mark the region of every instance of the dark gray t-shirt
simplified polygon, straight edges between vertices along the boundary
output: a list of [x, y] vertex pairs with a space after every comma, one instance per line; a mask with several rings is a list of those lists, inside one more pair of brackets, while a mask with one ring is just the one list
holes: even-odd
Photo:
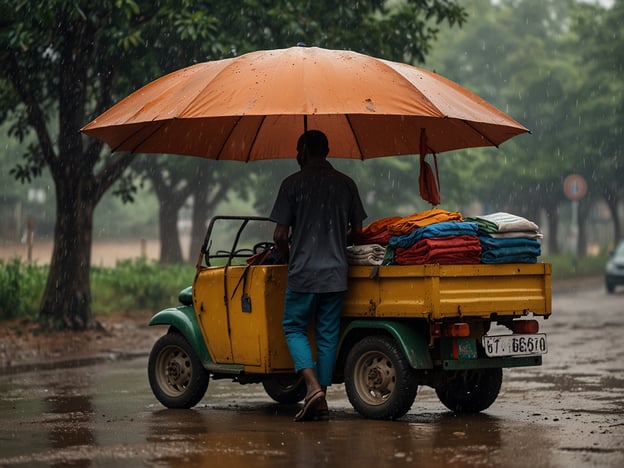
[[302, 170], [286, 178], [282, 183], [270, 217], [273, 222], [291, 227], [291, 245], [288, 278], [288, 288], [295, 292], [310, 293], [347, 291], [348, 264], [346, 253], [348, 226], [362, 223], [366, 216], [357, 188], [352, 179], [336, 170], [325, 160], [311, 159]]

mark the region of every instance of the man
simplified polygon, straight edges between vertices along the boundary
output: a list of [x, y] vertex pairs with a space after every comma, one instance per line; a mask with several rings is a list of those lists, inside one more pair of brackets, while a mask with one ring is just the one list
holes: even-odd
[[[366, 216], [357, 188], [352, 179], [334, 169], [326, 159], [329, 149], [327, 137], [321, 131], [309, 130], [300, 137], [297, 144], [297, 159], [301, 167], [300, 171], [286, 178], [282, 183], [270, 217], [276, 224], [274, 240], [282, 258], [288, 262], [288, 276], [284, 307], [283, 327], [287, 343], [296, 371], [302, 375], [307, 387], [307, 392], [303, 409], [295, 416], [295, 421], [328, 419], [328, 410], [324, 392], [331, 383], [337, 348], [343, 299], [347, 288], [348, 267], [346, 249], [349, 241], [361, 233], [362, 223]], [[316, 366], [307, 332], [309, 321], [315, 319]]]

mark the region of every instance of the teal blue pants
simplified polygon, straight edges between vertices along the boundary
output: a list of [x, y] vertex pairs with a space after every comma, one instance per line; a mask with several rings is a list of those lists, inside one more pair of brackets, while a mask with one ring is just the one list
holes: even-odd
[[[287, 344], [297, 372], [306, 368], [314, 368], [320, 385], [327, 386], [331, 384], [337, 349], [340, 327], [340, 319], [345, 292], [323, 293], [300, 293], [294, 292], [287, 288], [285, 296], [284, 313], [282, 324]], [[313, 318], [315, 324], [316, 366], [315, 364], [308, 334], [308, 325]]]

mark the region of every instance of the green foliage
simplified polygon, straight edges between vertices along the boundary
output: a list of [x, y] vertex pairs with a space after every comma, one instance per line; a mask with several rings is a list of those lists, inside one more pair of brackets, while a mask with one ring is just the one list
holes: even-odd
[[6, 262], [0, 259], [0, 320], [16, 318], [21, 318], [34, 319], [36, 316], [38, 302], [42, 294], [47, 274], [47, 268], [22, 263], [19, 259], [14, 259]]
[[94, 314], [107, 314], [119, 312], [129, 314], [133, 314], [149, 312], [154, 313], [163, 308], [177, 305], [179, 291], [191, 285], [195, 274], [195, 266], [185, 265], [169, 265], [165, 266], [145, 259], [119, 261], [115, 268], [92, 267], [91, 271], [92, 291], [92, 309]]
[[[123, 313], [128, 314], [152, 314], [163, 308], [177, 305], [179, 291], [192, 284], [195, 272], [194, 266], [184, 265], [169, 265], [165, 266], [143, 259], [120, 261], [115, 268], [94, 267], [90, 273], [93, 287], [92, 309], [95, 314]], [[28, 265], [17, 258], [7, 262], [0, 260], [0, 320], [19, 318], [33, 320], [37, 317], [39, 301], [42, 295], [49, 270], [48, 266]]]
[[561, 279], [565, 279], [578, 277], [599, 276], [603, 275], [608, 256], [606, 252], [602, 252], [599, 256], [587, 256], [579, 259], [574, 257], [571, 253], [552, 256], [543, 256], [539, 258], [540, 261], [552, 264], [552, 277], [554, 280]]

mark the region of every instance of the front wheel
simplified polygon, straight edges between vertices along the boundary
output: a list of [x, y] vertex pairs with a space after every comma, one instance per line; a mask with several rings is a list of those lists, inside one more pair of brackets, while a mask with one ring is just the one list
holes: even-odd
[[267, 394], [276, 402], [284, 404], [292, 404], [297, 403], [304, 399], [307, 391], [306, 385], [303, 378], [295, 374], [288, 374], [286, 375], [273, 377], [263, 381], [262, 384]]
[[167, 408], [182, 408], [187, 409], [196, 405], [204, 396], [209, 383], [209, 374], [203, 366], [197, 355], [184, 337], [178, 333], [169, 333], [157, 340], [150, 353], [148, 364], [148, 376], [151, 389], [158, 400]]
[[355, 409], [363, 416], [374, 419], [396, 419], [402, 417], [411, 407], [415, 399], [417, 391], [416, 376], [405, 356], [394, 340], [385, 336], [370, 336], [356, 343], [347, 356], [345, 367], [345, 386], [348, 398]]
[[502, 382], [502, 368], [494, 368], [492, 369], [478, 369], [474, 370], [458, 371], [443, 385], [435, 389], [436, 393], [440, 401], [450, 410], [459, 413], [477, 413], [486, 409], [492, 405], [498, 396]]

